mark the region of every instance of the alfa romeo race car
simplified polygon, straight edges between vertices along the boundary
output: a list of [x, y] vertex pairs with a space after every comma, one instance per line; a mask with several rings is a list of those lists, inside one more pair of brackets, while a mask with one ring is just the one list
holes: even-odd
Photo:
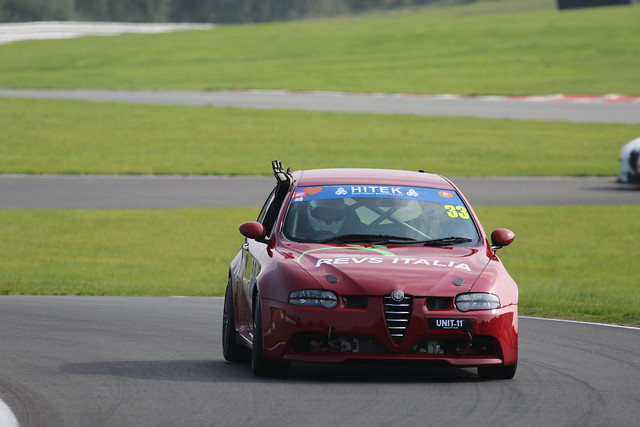
[[489, 241], [471, 207], [456, 186], [446, 178], [431, 173], [375, 169], [324, 169], [290, 172], [275, 160], [272, 165], [276, 182], [256, 221], [245, 222], [238, 228], [246, 240], [231, 263], [225, 296], [222, 338], [224, 359], [234, 362], [250, 361], [255, 376], [285, 375], [291, 362], [337, 363], [351, 361], [376, 361], [413, 362], [462, 367], [476, 367], [480, 378], [511, 379], [516, 371], [518, 356], [518, 288], [495, 253], [514, 240], [514, 233], [507, 229], [493, 230]]

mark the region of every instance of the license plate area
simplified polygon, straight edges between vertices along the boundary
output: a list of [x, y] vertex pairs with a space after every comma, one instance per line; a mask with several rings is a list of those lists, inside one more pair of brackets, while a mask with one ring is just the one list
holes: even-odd
[[473, 318], [428, 318], [428, 328], [438, 330], [473, 330]]

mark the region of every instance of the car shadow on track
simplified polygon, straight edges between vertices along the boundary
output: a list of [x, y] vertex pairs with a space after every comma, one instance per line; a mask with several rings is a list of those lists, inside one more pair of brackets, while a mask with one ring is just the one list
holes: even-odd
[[346, 382], [411, 383], [442, 383], [479, 381], [475, 369], [426, 366], [411, 364], [345, 364], [338, 365], [324, 364], [294, 363], [286, 376], [281, 378], [254, 378], [249, 364], [226, 362], [222, 360], [138, 360], [136, 361], [108, 361], [84, 363], [74, 363], [62, 365], [60, 369], [63, 373], [81, 375], [125, 377], [135, 379], [167, 381], [200, 382], [262, 382], [267, 381], [290, 382]]
[[[625, 184], [613, 183], [605, 189], [607, 190], [623, 192], [635, 192], [640, 191], [640, 184]], [[588, 190], [602, 190], [602, 187], [584, 187]]]
[[418, 364], [396, 363], [370, 364], [342, 364], [338, 365], [320, 364], [293, 364], [287, 378], [302, 381], [325, 382], [342, 382], [346, 381], [357, 382], [404, 383], [466, 382], [479, 380], [475, 369], [469, 369], [438, 366], [427, 366]]

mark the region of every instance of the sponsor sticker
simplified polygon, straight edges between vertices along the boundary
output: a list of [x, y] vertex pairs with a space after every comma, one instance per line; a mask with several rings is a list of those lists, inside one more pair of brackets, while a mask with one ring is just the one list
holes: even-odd
[[334, 186], [312, 187], [301, 187], [297, 188], [293, 196], [293, 202], [297, 202], [341, 198], [387, 198], [410, 199], [433, 202], [444, 203], [457, 206], [462, 206], [463, 204], [457, 193], [445, 190], [432, 188], [399, 186], [369, 185], [332, 185]]
[[471, 272], [471, 269], [467, 263], [457, 261], [419, 258], [401, 257], [380, 257], [376, 256], [368, 257], [342, 256], [327, 258], [317, 258], [315, 266], [317, 268], [324, 264], [331, 265], [339, 265], [386, 264], [408, 266], [425, 266], [443, 268], [459, 269]]

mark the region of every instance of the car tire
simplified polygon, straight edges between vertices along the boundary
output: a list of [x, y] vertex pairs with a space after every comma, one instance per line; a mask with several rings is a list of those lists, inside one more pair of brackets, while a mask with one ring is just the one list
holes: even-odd
[[224, 302], [223, 317], [222, 344], [224, 359], [231, 362], [245, 362], [249, 361], [249, 350], [238, 343], [235, 328], [235, 321], [233, 295], [231, 283], [228, 283], [226, 289]]
[[517, 363], [511, 365], [492, 366], [482, 367], [478, 367], [477, 369], [479, 377], [483, 379], [512, 379], [516, 373], [517, 367]]
[[262, 332], [262, 318], [260, 297], [257, 295], [253, 312], [253, 342], [251, 356], [251, 366], [255, 377], [282, 377], [288, 372], [290, 364], [288, 361], [270, 360], [264, 357], [264, 350]]

